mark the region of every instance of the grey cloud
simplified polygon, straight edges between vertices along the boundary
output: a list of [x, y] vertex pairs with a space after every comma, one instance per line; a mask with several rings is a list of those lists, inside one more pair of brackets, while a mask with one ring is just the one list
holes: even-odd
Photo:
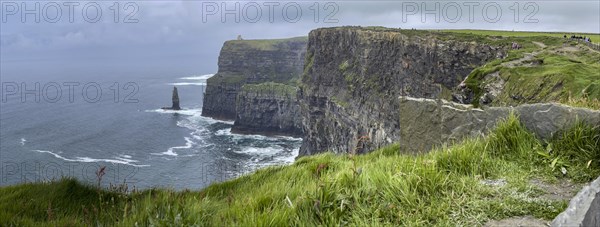
[[[472, 23], [466, 19], [466, 8], [462, 9], [463, 19], [457, 23], [449, 23], [443, 20], [439, 23], [434, 22], [432, 16], [428, 16], [425, 23], [421, 22], [419, 14], [410, 16], [407, 21], [402, 21], [402, 3], [414, 2], [421, 5], [422, 1], [336, 1], [339, 11], [335, 16], [337, 23], [323, 23], [323, 19], [329, 11], [325, 11], [323, 1], [298, 1], [303, 11], [302, 19], [295, 23], [288, 22], [281, 16], [281, 10], [276, 11], [274, 22], [269, 22], [265, 7], [261, 20], [257, 23], [249, 23], [242, 19], [239, 24], [233, 21], [233, 17], [229, 14], [227, 23], [221, 23], [219, 15], [209, 17], [205, 24], [202, 20], [202, 4], [209, 1], [141, 1], [135, 3], [140, 7], [137, 15], [138, 23], [113, 23], [109, 8], [113, 2], [99, 2], [105, 11], [102, 20], [97, 23], [89, 23], [80, 18], [76, 19], [73, 24], [63, 20], [56, 24], [46, 23], [20, 23], [19, 17], [11, 17], [9, 21], [1, 24], [0, 35], [0, 51], [3, 67], [18, 70], [20, 66], [10, 63], [30, 59], [54, 59], [72, 64], [84, 61], [127, 61], [134, 65], [146, 65], [150, 68], [161, 68], [163, 64], [179, 68], [184, 71], [203, 73], [216, 70], [216, 63], [220, 47], [224, 41], [235, 38], [238, 34], [247, 39], [278, 38], [307, 35], [310, 30], [315, 28], [348, 25], [378, 26], [427, 29], [460, 28], [547, 31], [572, 31], [600, 33], [600, 1], [536, 1], [540, 11], [536, 14], [539, 23], [514, 23], [509, 6], [515, 2], [502, 1], [498, 2], [503, 10], [503, 19], [495, 23], [489, 23], [482, 19], [480, 10], [476, 12], [477, 20]], [[315, 2], [319, 2], [320, 9], [319, 22], [313, 21], [313, 12], [310, 8]], [[289, 2], [280, 2], [279, 9], [284, 5]], [[491, 1], [481, 1], [480, 8], [484, 4]], [[432, 1], [427, 1], [428, 6], [433, 6]], [[438, 1], [443, 5], [450, 1]], [[121, 18], [127, 13], [122, 11]], [[239, 1], [243, 5], [249, 2]], [[224, 2], [231, 5], [236, 2]], [[213, 1], [220, 5], [221, 1]], [[522, 8], [524, 3], [519, 1]], [[462, 5], [463, 1], [456, 1]]]

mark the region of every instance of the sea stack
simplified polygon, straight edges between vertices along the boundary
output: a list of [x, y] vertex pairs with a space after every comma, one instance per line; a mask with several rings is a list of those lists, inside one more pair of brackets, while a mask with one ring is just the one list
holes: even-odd
[[173, 88], [172, 99], [172, 106], [170, 107], [164, 107], [161, 109], [168, 110], [181, 110], [179, 103], [179, 99], [178, 92], [176, 87]]

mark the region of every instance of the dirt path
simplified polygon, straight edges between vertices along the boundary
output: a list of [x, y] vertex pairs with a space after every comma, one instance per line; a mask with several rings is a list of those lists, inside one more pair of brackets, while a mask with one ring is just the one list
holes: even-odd
[[583, 185], [574, 183], [568, 180], [563, 179], [558, 181], [556, 184], [550, 184], [537, 179], [533, 179], [529, 183], [541, 189], [546, 193], [540, 197], [548, 200], [561, 201], [561, 200], [565, 201], [569, 201], [572, 197], [576, 195], [578, 191], [583, 187]]
[[547, 46], [543, 43], [534, 41], [532, 42], [541, 48], [546, 48]]
[[[529, 183], [544, 191], [544, 193], [538, 197], [545, 200], [554, 201], [570, 201], [571, 198], [577, 194], [577, 192], [584, 186], [581, 184], [576, 184], [568, 180], [563, 179], [553, 184], [548, 183], [538, 179], [533, 179], [529, 181]], [[549, 221], [547, 221], [530, 216], [521, 216], [517, 217], [512, 217], [500, 220], [491, 220], [487, 222], [484, 226], [489, 227], [512, 226], [536, 226], [534, 227], [549, 226]]]
[[509, 226], [522, 227], [544, 227], [549, 226], [549, 223], [531, 216], [525, 216], [521, 217], [514, 217], [506, 219], [496, 221], [496, 220], [488, 222], [483, 226], [487, 227], [505, 227]]
[[512, 68], [518, 65], [521, 65], [523, 62], [532, 60], [536, 56], [541, 52], [537, 51], [535, 52], [529, 53], [525, 53], [525, 55], [523, 58], [517, 59], [507, 62], [502, 63], [501, 65], [507, 67]]

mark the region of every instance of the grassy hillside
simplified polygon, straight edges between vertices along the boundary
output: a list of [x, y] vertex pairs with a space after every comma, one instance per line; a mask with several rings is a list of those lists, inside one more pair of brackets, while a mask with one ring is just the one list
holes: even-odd
[[[481, 96], [487, 93], [493, 97], [490, 105], [498, 106], [515, 105], [526, 103], [551, 102], [559, 102], [567, 104], [595, 109], [600, 109], [600, 51], [593, 49], [582, 43], [562, 38], [565, 33], [518, 32], [474, 30], [445, 30], [440, 33], [449, 33], [460, 36], [467, 36], [479, 42], [497, 43], [503, 41], [510, 41], [504, 45], [509, 49], [507, 58], [495, 60], [475, 69], [467, 78], [466, 84], [474, 93], [473, 105], [480, 105]], [[520, 49], [510, 49], [510, 45], [513, 41], [521, 45]], [[600, 34], [584, 34], [590, 36], [593, 40], [600, 41]], [[483, 40], [480, 36], [487, 37]]]
[[279, 39], [260, 39], [238, 40], [233, 40], [227, 41], [225, 46], [229, 51], [242, 50], [247, 50], [252, 49], [264, 51], [275, 51], [285, 47], [285, 45], [281, 45], [286, 43], [295, 42], [307, 42], [308, 37], [293, 37], [295, 38]]
[[457, 30], [443, 30], [445, 31], [459, 33], [463, 33], [479, 35], [493, 36], [514, 37], [530, 37], [541, 36], [563, 38], [566, 34], [568, 38], [572, 35], [583, 36], [590, 37], [593, 43], [600, 43], [600, 34], [594, 33], [585, 33], [563, 32], [542, 32], [520, 31], [512, 31], [490, 30], [477, 30], [459, 29]]
[[279, 83], [271, 82], [264, 82], [266, 83], [254, 84], [247, 84], [243, 85], [242, 90], [243, 92], [247, 92], [261, 94], [269, 94], [281, 96], [295, 97], [296, 96], [297, 88], [293, 86]]
[[51, 183], [25, 184], [0, 188], [0, 225], [113, 225], [126, 226], [143, 225], [260, 226], [307, 225], [374, 225], [385, 224], [411, 226], [482, 225], [488, 220], [524, 215], [550, 220], [568, 206], [565, 200], [547, 198], [543, 185], [565, 181], [586, 182], [600, 175], [600, 129], [579, 125], [565, 132], [561, 139], [555, 139], [545, 146], [522, 126], [515, 116], [503, 122], [487, 137], [468, 140], [450, 147], [439, 148], [429, 153], [415, 156], [401, 154], [398, 146], [390, 146], [362, 156], [325, 154], [298, 159], [293, 165], [267, 168], [231, 181], [215, 184], [201, 191], [176, 191], [157, 189], [129, 193], [113, 192], [118, 190], [101, 190], [81, 184], [74, 180], [63, 180]]

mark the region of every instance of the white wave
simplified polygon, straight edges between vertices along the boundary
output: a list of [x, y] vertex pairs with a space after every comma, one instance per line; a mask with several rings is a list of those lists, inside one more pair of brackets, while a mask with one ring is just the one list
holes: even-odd
[[57, 158], [67, 161], [74, 162], [82, 162], [86, 163], [101, 162], [106, 162], [111, 163], [128, 165], [136, 167], [147, 167], [151, 165], [146, 165], [132, 164], [140, 161], [134, 160], [121, 158], [117, 157], [114, 159], [97, 159], [88, 157], [84, 157], [66, 158], [56, 153], [62, 153], [60, 152], [54, 153], [54, 152], [42, 150], [32, 150], [41, 153], [47, 153], [52, 155]]
[[256, 140], [277, 141], [282, 141], [280, 140], [289, 141], [302, 141], [302, 138], [298, 138], [285, 136], [268, 136], [252, 134], [240, 134], [232, 133], [230, 128], [226, 128], [228, 129], [223, 129], [216, 132], [215, 131], [215, 135], [222, 136], [229, 136], [233, 137], [234, 140], [249, 139]]
[[202, 109], [200, 108], [193, 108], [193, 109], [171, 110], [158, 109], [150, 110], [145, 110], [145, 112], [153, 113], [170, 114], [176, 113], [188, 116], [191, 116], [190, 120], [195, 121], [202, 121], [208, 123], [208, 124], [221, 123], [233, 125], [235, 121], [231, 121], [219, 120], [207, 117], [202, 116]]
[[216, 74], [206, 74], [204, 75], [197, 76], [183, 77], [178, 79], [189, 80], [204, 80], [208, 79]]
[[177, 83], [170, 83], [167, 85], [178, 86], [205, 86], [208, 84], [204, 82], [179, 82]]
[[136, 161], [131, 159], [133, 158], [129, 155], [122, 155], [124, 154], [120, 155], [114, 158], [116, 158], [116, 159], [128, 162], [138, 162]]
[[130, 159], [131, 157], [132, 159], [132, 156], [123, 154], [119, 156], [121, 156], [121, 157]]
[[26, 141], [28, 141], [24, 138], [22, 138], [20, 139], [20, 143], [23, 147], [24, 146]]
[[280, 147], [272, 147], [260, 148], [252, 147], [248, 147], [240, 151], [234, 151], [235, 153], [242, 154], [247, 154], [251, 155], [267, 157], [269, 156], [273, 156], [277, 154], [281, 151], [284, 150]]
[[185, 115], [193, 116], [197, 115], [201, 115], [201, 113], [202, 109], [190, 109], [174, 110], [156, 109], [152, 110], [146, 110], [145, 112], [161, 113], [166, 114], [171, 114], [175, 113]]
[[185, 141], [186, 139], [186, 144], [183, 146], [177, 146], [169, 148], [167, 151], [160, 153], [151, 153], [154, 155], [163, 155], [174, 156], [178, 156], [178, 154], [173, 151], [176, 149], [188, 149], [192, 148], [194, 144], [197, 144], [188, 137], [184, 137]]
[[295, 148], [297, 149], [293, 149], [291, 155], [277, 157], [277, 159], [282, 161], [286, 164], [292, 164], [295, 160], [297, 156], [298, 158], [300, 148]]
[[277, 138], [281, 138], [285, 140], [292, 141], [303, 141], [303, 138], [292, 137], [288, 136], [276, 136]]
[[253, 156], [253, 158], [249, 160], [245, 161], [245, 168], [240, 172], [230, 172], [229, 174], [234, 177], [240, 176], [244, 174], [247, 174], [266, 167], [271, 166], [289, 165], [293, 163], [299, 152], [299, 148], [294, 149], [290, 152], [286, 151], [282, 148], [281, 149], [271, 148], [247, 148], [240, 152], [235, 153], [244, 153], [244, 152]]
[[219, 120], [208, 117], [205, 117], [201, 115], [201, 111], [197, 114], [193, 115], [190, 119], [190, 121], [195, 123], [198, 122], [204, 122], [208, 124], [222, 123], [224, 124], [233, 125], [234, 123], [234, 121]]
[[224, 135], [229, 136], [227, 135], [232, 135], [231, 130], [231, 128], [226, 128], [228, 129], [223, 129], [216, 132], [215, 131], [215, 135], [224, 136]]

